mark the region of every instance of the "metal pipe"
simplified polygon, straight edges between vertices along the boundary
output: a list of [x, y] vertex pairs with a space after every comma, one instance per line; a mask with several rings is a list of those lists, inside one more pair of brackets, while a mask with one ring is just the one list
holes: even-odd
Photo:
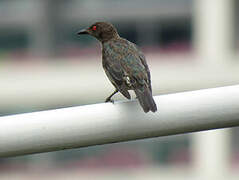
[[123, 102], [116, 102], [115, 104], [105, 103], [89, 105], [30, 113], [0, 117], [0, 157], [5, 157], [45, 152], [103, 144], [110, 143], [163, 136], [213, 129], [239, 126], [239, 85], [231, 86], [193, 91], [159, 96], [154, 97], [159, 110], [155, 113], [144, 113], [136, 100]]

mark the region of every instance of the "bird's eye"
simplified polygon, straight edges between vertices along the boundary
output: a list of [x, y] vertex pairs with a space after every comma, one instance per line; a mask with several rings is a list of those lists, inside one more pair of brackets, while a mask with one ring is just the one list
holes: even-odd
[[93, 26], [92, 29], [94, 31], [98, 28], [95, 26]]

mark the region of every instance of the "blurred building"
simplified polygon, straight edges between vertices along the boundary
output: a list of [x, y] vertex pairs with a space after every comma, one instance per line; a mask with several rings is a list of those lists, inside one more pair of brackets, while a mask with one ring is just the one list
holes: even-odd
[[104, 0], [96, 1], [72, 0], [68, 1], [42, 0], [25, 0], [20, 2], [16, 0], [6, 1], [0, 0], [0, 13], [1, 17], [0, 24], [0, 42], [2, 42], [0, 48], [1, 52], [8, 52], [28, 54], [53, 56], [66, 55], [74, 55], [75, 51], [81, 47], [87, 46], [93, 40], [89, 38], [78, 39], [75, 34], [79, 28], [86, 27], [96, 21], [109, 21], [115, 24], [122, 36], [142, 46], [147, 46], [152, 49], [159, 47], [163, 50], [189, 50], [191, 46], [192, 32], [192, 1], [188, 0], [184, 0], [176, 1], [172, 0], [168, 1], [162, 0], [157, 1], [153, 0], [146, 1], [122, 1]]

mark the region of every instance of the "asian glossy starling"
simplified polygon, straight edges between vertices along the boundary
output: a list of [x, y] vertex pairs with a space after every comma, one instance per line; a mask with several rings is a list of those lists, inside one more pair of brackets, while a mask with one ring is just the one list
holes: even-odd
[[97, 22], [88, 28], [82, 30], [78, 32], [79, 35], [84, 34], [88, 34], [94, 37], [100, 41], [102, 45], [102, 61], [103, 67], [107, 76], [116, 89], [106, 100], [105, 102], [112, 102], [111, 97], [118, 92], [124, 95], [128, 99], [132, 99], [128, 91], [133, 89], [143, 109], [146, 113], [150, 111], [155, 112], [157, 111], [157, 107], [153, 99], [152, 94], [151, 82], [149, 69], [143, 54], [134, 43], [120, 37], [116, 29], [112, 24], [105, 22]]

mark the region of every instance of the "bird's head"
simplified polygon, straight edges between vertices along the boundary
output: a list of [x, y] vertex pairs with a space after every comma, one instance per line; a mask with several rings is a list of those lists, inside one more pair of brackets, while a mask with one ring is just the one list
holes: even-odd
[[105, 42], [112, 39], [116, 38], [120, 37], [119, 36], [116, 29], [112, 24], [105, 22], [96, 22], [88, 28], [86, 29], [80, 30], [77, 34], [79, 35], [84, 34], [88, 34], [95, 37], [97, 39], [102, 42]]

